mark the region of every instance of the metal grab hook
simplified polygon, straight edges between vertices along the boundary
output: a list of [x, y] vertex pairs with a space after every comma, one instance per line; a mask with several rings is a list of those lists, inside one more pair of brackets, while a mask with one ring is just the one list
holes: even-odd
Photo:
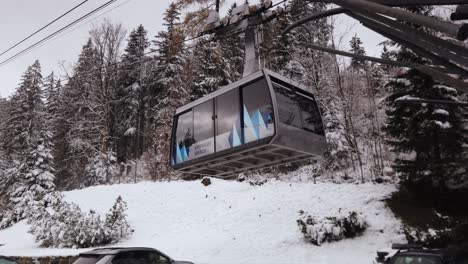
[[205, 30], [198, 35], [212, 34], [213, 33], [217, 35], [227, 35], [235, 33], [243, 32], [245, 33], [244, 64], [243, 77], [253, 74], [261, 69], [261, 65], [258, 47], [263, 40], [262, 35], [257, 29], [258, 25], [269, 21], [273, 19], [278, 15], [276, 11], [268, 11], [273, 5], [272, 0], [268, 0], [261, 4], [250, 6], [247, 3], [236, 7], [231, 11], [231, 15], [220, 19], [219, 12], [215, 10], [210, 10], [206, 23]]
[[244, 64], [243, 77], [246, 77], [260, 70], [260, 65], [258, 49], [257, 50], [256, 32], [255, 27], [251, 26], [250, 26], [245, 29], [245, 45]]

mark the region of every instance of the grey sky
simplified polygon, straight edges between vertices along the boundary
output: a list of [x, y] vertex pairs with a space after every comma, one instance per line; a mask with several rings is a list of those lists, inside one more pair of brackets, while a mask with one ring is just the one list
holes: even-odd
[[[151, 40], [157, 32], [162, 29], [162, 14], [172, 0], [118, 0], [117, 2], [84, 21], [62, 34], [5, 65], [0, 66], [0, 96], [5, 97], [11, 95], [20, 81], [21, 76], [28, 66], [32, 64], [35, 59], [39, 59], [41, 63], [44, 77], [54, 71], [62, 76], [65, 72], [59, 62], [64, 62], [66, 70], [70, 71], [70, 67], [76, 60], [82, 46], [88, 38], [88, 32], [94, 23], [106, 18], [114, 22], [121, 22], [128, 32], [142, 23], [147, 30]], [[2, 6], [0, 10], [0, 53], [28, 35], [84, 0], [11, 0], [2, 2]], [[12, 51], [0, 57], [0, 62], [88, 12], [109, 0], [91, 0], [82, 6]], [[366, 30], [357, 23], [349, 19], [339, 18], [337, 24], [339, 32], [347, 32], [344, 43], [357, 32], [362, 39], [369, 54], [377, 55], [381, 48], [376, 46], [382, 39], [378, 35]], [[244, 0], [236, 0], [240, 3]], [[230, 0], [226, 2], [234, 2]]]

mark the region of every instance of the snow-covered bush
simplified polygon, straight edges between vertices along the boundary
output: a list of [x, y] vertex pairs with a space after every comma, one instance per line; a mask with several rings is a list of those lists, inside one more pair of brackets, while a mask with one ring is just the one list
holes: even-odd
[[34, 234], [38, 243], [43, 247], [76, 248], [83, 248], [99, 246], [117, 242], [127, 237], [131, 234], [131, 230], [126, 218], [126, 213], [127, 207], [125, 201], [119, 196], [107, 215], [105, 220], [101, 220], [100, 216], [92, 210], [88, 213], [83, 213], [77, 204], [64, 202], [60, 194], [51, 198], [51, 206], [37, 208], [39, 217], [30, 220], [31, 227], [30, 233]]
[[127, 212], [127, 203], [123, 200], [121, 196], [119, 196], [107, 215], [105, 220], [104, 225], [106, 232], [106, 236], [111, 239], [110, 243], [114, 243], [120, 240], [129, 236], [132, 231], [126, 219], [127, 217], [126, 210]]
[[346, 215], [341, 213], [335, 216], [331, 216], [317, 219], [303, 211], [300, 211], [300, 217], [297, 221], [298, 225], [306, 240], [311, 243], [318, 246], [325, 242], [329, 242], [338, 241], [343, 239], [356, 237], [362, 234], [366, 229], [368, 225], [365, 219], [359, 214], [353, 211]]

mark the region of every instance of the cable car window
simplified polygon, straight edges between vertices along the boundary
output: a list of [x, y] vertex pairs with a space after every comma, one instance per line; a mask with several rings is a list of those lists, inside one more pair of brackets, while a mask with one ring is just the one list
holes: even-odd
[[321, 117], [319, 109], [316, 101], [312, 98], [306, 95], [300, 94], [302, 93], [297, 93], [297, 99], [301, 110], [303, 127], [304, 129], [309, 131], [320, 135], [324, 135], [324, 131]]
[[240, 100], [239, 89], [234, 89], [226, 93], [219, 95], [216, 99], [216, 113], [217, 119], [216, 146], [216, 152], [238, 146], [242, 144], [241, 136], [240, 123]]
[[193, 114], [191, 110], [182, 114], [177, 117], [177, 124], [176, 131], [175, 140], [173, 148], [173, 158], [172, 163], [177, 164], [185, 161], [190, 159], [190, 153], [191, 147], [194, 142], [193, 133]]
[[279, 118], [280, 122], [289, 125], [302, 129], [301, 115], [301, 111], [297, 101], [297, 95], [290, 89], [275, 83], [273, 83], [273, 86], [276, 96], [278, 107]]
[[262, 78], [262, 80], [252, 83], [243, 88], [242, 93], [243, 100], [244, 138], [245, 138], [244, 142], [247, 143], [274, 135], [274, 125], [273, 110], [270, 92], [266, 80]]
[[209, 100], [193, 108], [194, 118], [194, 123], [193, 144], [190, 148], [189, 159], [193, 159], [214, 153], [214, 131], [213, 108], [213, 100]]

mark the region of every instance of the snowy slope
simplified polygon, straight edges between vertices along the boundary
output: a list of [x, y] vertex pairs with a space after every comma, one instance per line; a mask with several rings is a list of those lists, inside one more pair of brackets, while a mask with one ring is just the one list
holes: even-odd
[[[214, 180], [212, 185], [205, 187], [198, 182], [166, 182], [158, 183], [148, 182], [109, 186], [99, 186], [65, 193], [68, 200], [78, 203], [84, 210], [92, 209], [100, 213], [105, 214], [119, 194], [128, 202], [129, 221], [135, 231], [129, 240], [122, 242], [118, 246], [146, 246], [158, 248], [174, 258], [194, 261], [198, 263], [322, 263], [326, 264], [371, 263], [377, 249], [384, 247], [388, 247], [390, 243], [402, 241], [403, 237], [399, 233], [400, 223], [384, 205], [382, 199], [395, 190], [392, 185], [357, 184], [309, 183], [269, 182], [262, 186], [251, 186], [247, 183]], [[356, 210], [364, 213], [371, 226], [363, 237], [324, 245], [318, 247], [305, 243], [296, 223], [300, 209], [318, 216], [325, 216], [340, 209], [345, 210]], [[23, 222], [0, 232], [0, 244], [6, 244], [0, 247], [0, 255], [27, 255], [31, 256], [50, 255], [67, 255], [79, 253], [84, 250], [64, 249], [43, 249], [38, 247], [31, 235], [27, 233], [28, 226]]]

